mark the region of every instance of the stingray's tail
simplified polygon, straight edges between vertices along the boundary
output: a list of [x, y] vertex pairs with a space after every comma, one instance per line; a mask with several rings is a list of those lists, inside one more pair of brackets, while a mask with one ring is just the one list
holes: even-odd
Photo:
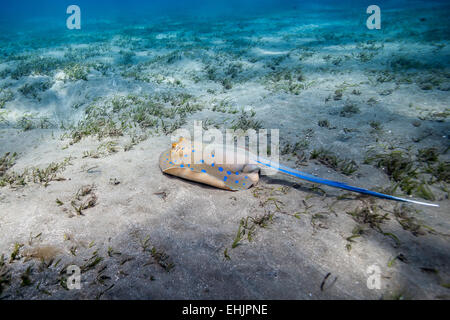
[[274, 162], [260, 157], [252, 160], [264, 166], [269, 167], [292, 176], [315, 183], [323, 184], [329, 186], [369, 195], [385, 199], [406, 202], [435, 207], [439, 207], [439, 205], [412, 200], [388, 195], [365, 189], [348, 185], [347, 184], [331, 180], [323, 179], [288, 167]]

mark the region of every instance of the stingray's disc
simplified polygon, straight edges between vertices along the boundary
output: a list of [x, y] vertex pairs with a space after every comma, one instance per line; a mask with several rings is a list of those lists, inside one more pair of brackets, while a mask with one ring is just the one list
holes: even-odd
[[189, 158], [172, 157], [172, 149], [169, 149], [161, 154], [159, 161], [161, 170], [165, 173], [209, 185], [219, 188], [236, 191], [246, 189], [257, 183], [259, 176], [257, 172], [242, 172], [246, 168], [246, 164], [238, 165], [217, 165], [213, 162], [207, 163], [203, 160], [198, 161], [198, 163], [194, 163], [187, 160]]

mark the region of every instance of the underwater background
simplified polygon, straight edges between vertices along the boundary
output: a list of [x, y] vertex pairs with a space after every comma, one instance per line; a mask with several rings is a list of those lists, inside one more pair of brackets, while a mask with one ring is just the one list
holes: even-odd
[[[0, 299], [91, 299], [95, 298], [166, 299], [447, 299], [450, 280], [449, 213], [450, 18], [449, 1], [270, 1], [205, 1], [200, 0], [176, 1], [0, 1], [0, 257]], [[402, 205], [307, 183], [283, 176], [263, 177], [257, 186], [234, 194], [163, 175], [158, 166], [159, 155], [169, 147], [171, 133], [180, 128], [192, 129], [194, 121], [202, 121], [203, 129], [280, 129], [280, 162], [315, 175], [382, 192], [439, 204], [439, 208]], [[66, 268], [74, 264], [80, 266], [83, 280], [81, 290], [68, 290]], [[368, 266], [379, 265], [383, 276], [382, 287], [374, 291], [366, 285]], [[366, 8], [373, 4], [381, 8], [381, 29], [368, 30]], [[67, 29], [67, 6], [75, 4], [81, 8], [81, 29]]]

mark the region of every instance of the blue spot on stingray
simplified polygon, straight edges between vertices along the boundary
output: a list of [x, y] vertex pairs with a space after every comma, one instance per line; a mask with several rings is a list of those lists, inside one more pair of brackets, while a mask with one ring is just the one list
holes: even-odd
[[231, 172], [229, 171], [226, 172], [228, 173], [226, 174], [231, 175]]
[[182, 168], [185, 166], [182, 164], [179, 166]]
[[166, 162], [167, 161], [170, 159], [166, 158]]
[[186, 165], [189, 167], [190, 167], [190, 164]]
[[172, 160], [171, 162], [170, 160], [169, 164], [173, 164]]
[[215, 156], [213, 153], [212, 155], [213, 159]]
[[206, 173], [206, 170], [202, 169], [201, 172]]
[[225, 175], [223, 179], [225, 181], [227, 181], [227, 177]]
[[245, 183], [242, 184], [245, 185]]
[[213, 167], [216, 165], [213, 163], [210, 165]]
[[194, 148], [192, 151], [193, 152], [195, 152]]
[[239, 183], [239, 180], [236, 180], [235, 182], [236, 184]]
[[195, 170], [193, 169], [195, 168], [191, 168], [191, 171]]
[[200, 163], [204, 163], [204, 162], [203, 158], [201, 161], [200, 159]]
[[187, 157], [189, 155], [185, 154], [184, 157]]
[[244, 179], [248, 179], [248, 176], [245, 176]]
[[218, 168], [219, 172], [222, 172], [224, 170], [222, 169], [224, 168], [220, 167]]
[[234, 173], [237, 175], [239, 175], [239, 172]]

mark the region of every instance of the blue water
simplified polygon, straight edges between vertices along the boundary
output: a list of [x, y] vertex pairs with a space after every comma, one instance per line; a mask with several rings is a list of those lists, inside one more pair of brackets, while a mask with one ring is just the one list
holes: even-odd
[[316, 10], [322, 13], [320, 19], [331, 19], [335, 14], [350, 16], [365, 15], [365, 10], [369, 5], [376, 4], [384, 10], [402, 10], [428, 8], [436, 8], [436, 11], [448, 10], [448, 1], [442, 0], [425, 1], [421, 0], [383, 0], [379, 1], [363, 0], [329, 0], [313, 1], [291, 0], [220, 0], [216, 1], [200, 0], [157, 0], [145, 1], [131, 0], [127, 1], [113, 0], [105, 0], [91, 1], [87, 0], [69, 1], [60, 1], [44, 0], [38, 1], [27, 0], [21, 1], [1, 1], [0, 20], [1, 26], [7, 30], [12, 26], [20, 28], [26, 26], [34, 21], [40, 21], [43, 25], [65, 25], [66, 9], [69, 5], [78, 5], [81, 9], [84, 23], [89, 23], [97, 20], [106, 19], [121, 21], [149, 20], [166, 16], [176, 17], [180, 19], [187, 18], [212, 17], [236, 17], [243, 18], [259, 14], [271, 14], [286, 11], [303, 11]]
[[[331, 45], [348, 45], [362, 43], [366, 41], [376, 41], [380, 43], [407, 42], [414, 44], [447, 46], [450, 36], [450, 25], [448, 17], [450, 5], [447, 1], [405, 1], [383, 0], [376, 3], [381, 9], [382, 29], [369, 31], [366, 26], [366, 7], [374, 3], [368, 0], [320, 1], [304, 1], [272, 0], [242, 1], [235, 0], [221, 1], [193, 0], [187, 1], [117, 1], [55, 1], [2, 1], [0, 13], [0, 48], [1, 78], [6, 80], [14, 69], [16, 63], [32, 56], [46, 57], [49, 51], [59, 51], [59, 55], [71, 46], [82, 45], [93, 46], [110, 45], [119, 37], [125, 47], [120, 49], [142, 53], [130, 59], [131, 66], [141, 67], [146, 61], [145, 56], [161, 55], [161, 50], [172, 51], [181, 50], [185, 54], [192, 49], [211, 50], [217, 54], [240, 52], [245, 60], [262, 58], [253, 56], [255, 48], [280, 52], [298, 50], [303, 47], [321, 51]], [[81, 30], [69, 30], [66, 26], [66, 8], [73, 3], [81, 8]], [[437, 55], [425, 54], [426, 66], [420, 68], [447, 68], [449, 59], [445, 49], [439, 51]], [[97, 56], [91, 50], [89, 62], [93, 63], [110, 57], [116, 51], [111, 50]], [[46, 67], [49, 76], [53, 76], [71, 60], [67, 60], [54, 67]], [[117, 57], [111, 66], [123, 60]], [[31, 70], [23, 75], [28, 76], [37, 70]], [[269, 39], [264, 42], [257, 39]], [[219, 46], [217, 41], [223, 41]]]

